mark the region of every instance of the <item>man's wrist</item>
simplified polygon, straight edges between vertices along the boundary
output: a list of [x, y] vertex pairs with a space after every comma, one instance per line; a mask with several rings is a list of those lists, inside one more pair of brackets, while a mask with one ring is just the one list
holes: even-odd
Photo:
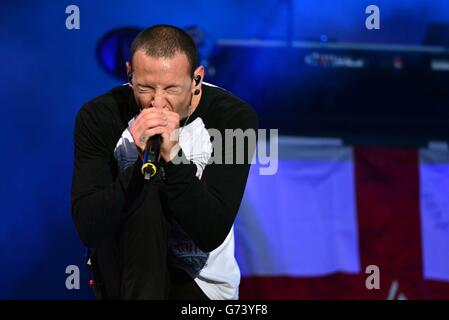
[[169, 152], [165, 152], [162, 150], [160, 151], [160, 155], [164, 160], [167, 163], [173, 160], [178, 154], [181, 148], [180, 147], [179, 143], [178, 143], [172, 147]]

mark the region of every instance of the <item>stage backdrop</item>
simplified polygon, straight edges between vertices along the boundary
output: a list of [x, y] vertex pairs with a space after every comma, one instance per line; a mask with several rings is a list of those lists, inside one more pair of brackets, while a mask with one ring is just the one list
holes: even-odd
[[[236, 233], [236, 253], [242, 270], [241, 299], [449, 299], [449, 152], [446, 145], [437, 145], [428, 149], [408, 149], [353, 147], [342, 146], [338, 140], [316, 140], [284, 137], [280, 139], [278, 171], [276, 175], [264, 176], [259, 174], [260, 165], [253, 166], [237, 222]], [[380, 288], [368, 290], [365, 280], [374, 273], [369, 265], [379, 267]]]

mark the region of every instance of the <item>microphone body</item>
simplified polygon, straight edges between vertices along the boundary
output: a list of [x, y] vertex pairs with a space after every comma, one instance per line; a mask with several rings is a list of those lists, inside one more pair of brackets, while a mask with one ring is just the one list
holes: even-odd
[[160, 149], [162, 138], [160, 134], [150, 137], [147, 142], [146, 147], [143, 158], [143, 164], [141, 170], [145, 180], [149, 180], [157, 173], [158, 167], [158, 162]]

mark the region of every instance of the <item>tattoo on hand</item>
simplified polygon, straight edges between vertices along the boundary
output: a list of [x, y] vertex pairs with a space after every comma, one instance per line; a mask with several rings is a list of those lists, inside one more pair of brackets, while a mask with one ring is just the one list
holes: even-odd
[[139, 139], [139, 140], [141, 143], [145, 143], [146, 141], [146, 136], [143, 134], [142, 134]]

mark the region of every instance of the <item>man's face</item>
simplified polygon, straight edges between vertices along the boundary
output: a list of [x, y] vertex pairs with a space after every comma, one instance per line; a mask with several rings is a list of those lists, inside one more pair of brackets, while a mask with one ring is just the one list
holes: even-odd
[[[190, 66], [186, 55], [182, 53], [176, 53], [172, 58], [161, 58], [149, 56], [142, 49], [135, 52], [132, 63], [132, 80], [134, 96], [138, 105], [141, 109], [152, 107], [162, 109], [167, 109], [171, 111], [176, 112], [184, 119], [187, 115], [191, 101], [193, 85], [193, 80], [190, 74]], [[128, 69], [131, 66], [127, 65]]]

